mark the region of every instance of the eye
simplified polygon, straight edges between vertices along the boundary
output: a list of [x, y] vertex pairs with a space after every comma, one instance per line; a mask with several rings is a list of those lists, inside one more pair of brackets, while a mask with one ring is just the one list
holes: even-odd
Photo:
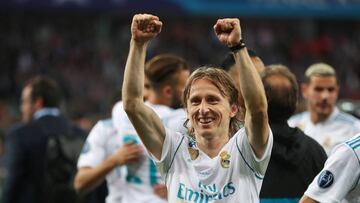
[[335, 88], [331, 87], [332, 88], [328, 88], [329, 93], [330, 92], [334, 92], [335, 90]]
[[210, 104], [217, 104], [220, 100], [221, 99], [215, 96], [208, 96], [207, 98], [207, 102]]
[[316, 87], [313, 89], [317, 92], [322, 92], [324, 88], [320, 87]]
[[200, 104], [201, 103], [201, 99], [197, 97], [192, 98], [190, 99], [190, 103], [194, 106], [196, 106]]

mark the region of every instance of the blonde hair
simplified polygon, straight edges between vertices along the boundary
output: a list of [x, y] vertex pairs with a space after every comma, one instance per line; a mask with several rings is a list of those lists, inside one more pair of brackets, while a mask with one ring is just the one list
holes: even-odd
[[336, 78], [336, 73], [333, 67], [325, 63], [316, 63], [308, 67], [305, 73], [305, 78], [307, 83], [310, 81], [311, 77], [316, 76], [335, 76]]

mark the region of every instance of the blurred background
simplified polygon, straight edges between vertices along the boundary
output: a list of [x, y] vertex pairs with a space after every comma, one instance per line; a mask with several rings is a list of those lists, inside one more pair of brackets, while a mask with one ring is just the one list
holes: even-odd
[[90, 129], [96, 120], [110, 116], [111, 108], [115, 101], [119, 99], [125, 62], [127, 55], [130, 36], [129, 26], [132, 16], [136, 13], [151, 13], [159, 16], [164, 24], [164, 29], [158, 38], [152, 42], [147, 57], [166, 52], [175, 53], [185, 58], [193, 68], [206, 64], [220, 64], [228, 50], [218, 42], [213, 33], [212, 26], [219, 17], [240, 17], [244, 38], [248, 47], [256, 51], [266, 64], [282, 63], [288, 66], [297, 76], [300, 83], [303, 79], [304, 71], [310, 64], [321, 61], [331, 64], [337, 71], [341, 86], [339, 106], [344, 110], [359, 116], [360, 82], [360, 0], [176, 0], [14, 0], [8, 1], [0, 0], [0, 131], [4, 132], [21, 117], [19, 107], [21, 89], [27, 78], [40, 73], [50, 75], [60, 83], [65, 96], [64, 109], [67, 115], [85, 129]]

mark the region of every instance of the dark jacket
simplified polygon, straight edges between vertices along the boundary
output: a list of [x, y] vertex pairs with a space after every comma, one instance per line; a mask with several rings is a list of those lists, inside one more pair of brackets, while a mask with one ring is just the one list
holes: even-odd
[[280, 198], [286, 198], [288, 202], [298, 202], [304, 193], [308, 186], [323, 167], [326, 160], [327, 156], [323, 148], [313, 139], [303, 133], [299, 128], [290, 128], [285, 121], [284, 123], [274, 123], [270, 124], [273, 134], [274, 140], [271, 157], [264, 179], [260, 195], [261, 202], [281, 202]]
[[61, 116], [50, 116], [48, 115], [32, 121], [28, 123], [18, 125], [11, 129], [7, 137], [5, 152], [5, 162], [8, 175], [5, 180], [4, 186], [2, 203], [46, 203], [45, 199], [47, 192], [47, 188], [44, 187], [45, 178], [44, 178], [46, 162], [46, 155], [48, 136], [49, 134], [53, 133], [57, 135], [66, 134], [71, 129], [74, 136], [80, 136], [85, 139], [86, 134], [81, 130], [71, 125], [68, 120]]

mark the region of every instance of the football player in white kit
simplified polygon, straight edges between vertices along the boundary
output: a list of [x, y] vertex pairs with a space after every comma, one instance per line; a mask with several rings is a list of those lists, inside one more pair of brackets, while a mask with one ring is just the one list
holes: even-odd
[[221, 42], [231, 48], [234, 53], [237, 65], [241, 73], [240, 88], [244, 96], [246, 110], [245, 127], [239, 130], [237, 128], [236, 116], [238, 111], [238, 92], [231, 79], [225, 71], [213, 68], [200, 68], [193, 73], [187, 82], [183, 98], [191, 130], [187, 136], [165, 128], [157, 114], [142, 101], [143, 88], [141, 84], [144, 79], [144, 64], [147, 46], [150, 40], [160, 33], [163, 24], [158, 17], [147, 14], [138, 14], [133, 17], [131, 28], [132, 37], [124, 75], [123, 94], [124, 109], [147, 149], [151, 154], [168, 188], [168, 202], [259, 202], [259, 195], [262, 182], [270, 157], [273, 140], [267, 117], [267, 102], [261, 80], [249, 57], [241, 37], [240, 23], [238, 19], [219, 19], [214, 27], [216, 34]]
[[[105, 178], [107, 183], [108, 193], [106, 199], [106, 203], [118, 203], [122, 202], [123, 195], [126, 188], [125, 182], [126, 170], [123, 166], [130, 163], [139, 161], [141, 156], [144, 152], [143, 148], [135, 143], [131, 142], [124, 144], [122, 134], [118, 133], [118, 128], [113, 124], [118, 122], [117, 112], [123, 112], [122, 104], [121, 100], [114, 105], [112, 112], [112, 119], [100, 120], [92, 129], [88, 136], [78, 160], [78, 170], [74, 182], [74, 187], [78, 193], [86, 193], [90, 192], [98, 186]], [[145, 77], [143, 99], [147, 100], [149, 89], [149, 82]]]
[[112, 119], [98, 121], [89, 134], [83, 147], [82, 152], [78, 160], [78, 171], [75, 178], [74, 185], [75, 188], [78, 192], [85, 193], [89, 192], [100, 184], [106, 178], [108, 190], [108, 195], [106, 198], [106, 203], [118, 203], [122, 201], [123, 194], [126, 190], [125, 183], [125, 171], [120, 167], [126, 164], [139, 161], [140, 156], [145, 153], [142, 147], [130, 142], [123, 144], [121, 136], [114, 127]]
[[306, 191], [299, 203], [315, 203], [319, 202], [334, 203], [356, 203], [360, 202], [360, 186], [359, 182], [360, 176], [360, 134], [359, 134], [351, 139], [335, 147], [325, 164], [323, 169], [315, 178]]
[[[186, 63], [182, 58], [171, 54], [159, 54], [148, 61], [145, 65], [145, 73], [150, 85], [148, 98], [145, 104], [155, 111], [164, 125], [177, 131], [185, 120], [186, 115], [183, 109], [176, 109], [182, 105], [181, 97], [185, 84], [190, 72]], [[140, 161], [126, 166], [127, 170], [126, 181], [126, 191], [123, 197], [123, 202], [128, 203], [145, 203], [150, 202], [155, 203], [157, 202], [162, 203], [166, 202], [167, 195], [166, 188], [157, 171], [154, 163], [148, 156], [144, 155]], [[144, 147], [136, 132], [132, 124], [124, 111], [121, 109], [113, 114], [115, 125], [122, 137], [124, 142], [132, 141]], [[180, 126], [174, 126], [173, 123], [176, 123]]]
[[330, 65], [323, 63], [317, 63], [310, 66], [305, 73], [305, 83], [302, 83], [301, 88], [303, 96], [306, 99], [308, 111], [300, 113], [291, 117], [288, 122], [291, 127], [297, 127], [304, 131], [304, 133], [315, 139], [319, 144], [323, 146], [327, 154], [329, 155], [333, 148], [337, 145], [349, 139], [354, 135], [360, 132], [360, 121], [356, 118], [348, 113], [342, 112], [336, 107], [336, 103], [339, 93], [339, 89], [338, 81], [335, 70]]
[[[184, 89], [185, 83], [189, 75], [189, 70], [185, 61], [180, 57], [170, 54], [162, 54], [153, 58], [146, 63], [146, 68], [147, 80], [144, 87], [148, 87], [146, 97], [146, 104], [153, 109], [159, 116], [165, 125], [177, 131], [185, 131], [179, 126], [175, 126], [175, 123], [180, 124], [184, 122], [186, 114], [182, 108], [177, 109], [181, 103], [181, 93]], [[143, 145], [139, 139], [135, 130], [124, 111], [122, 102], [117, 102], [114, 106], [112, 114], [112, 123], [106, 122], [106, 126], [104, 121], [99, 122], [94, 128], [88, 139], [89, 150], [85, 145], [84, 153], [80, 156], [78, 166], [80, 168], [75, 183], [75, 187], [80, 188], [77, 190], [88, 188], [95, 185], [95, 180], [101, 181], [98, 168], [102, 165], [106, 164], [106, 158], [111, 155], [118, 149], [129, 146], [133, 147], [133, 143], [141, 149], [144, 149]], [[103, 166], [101, 171], [104, 176], [107, 172], [107, 182], [109, 189], [109, 195], [106, 202], [115, 202], [130, 203], [145, 203], [149, 202], [156, 203], [165, 203], [167, 194], [166, 187], [161, 180], [154, 163], [146, 154], [143, 153], [125, 164], [117, 164], [115, 168], [111, 169], [105, 171]], [[107, 131], [100, 130], [100, 126], [107, 127]], [[117, 159], [123, 158], [116, 154]], [[127, 148], [130, 152], [132, 148]], [[101, 151], [106, 151], [106, 155]], [[125, 154], [121, 156], [129, 156]]]
[[[108, 190], [108, 195], [106, 198], [106, 203], [118, 203], [123, 202], [123, 195], [127, 196], [129, 189], [127, 186], [127, 178], [129, 181], [126, 164], [139, 163], [139, 161], [143, 161], [144, 153], [143, 147], [138, 145], [137, 140], [124, 138], [124, 131], [121, 131], [122, 124], [126, 123], [130, 123], [127, 118], [123, 110], [122, 104], [121, 100], [114, 105], [112, 112], [112, 119], [100, 120], [92, 129], [88, 137], [78, 161], [78, 171], [74, 182], [74, 186], [77, 191], [81, 193], [86, 193], [97, 187], [104, 179], [106, 179]], [[173, 110], [169, 108], [164, 108], [164, 112], [168, 113], [167, 115], [171, 112], [170, 122], [182, 117], [181, 109], [177, 110]], [[150, 91], [150, 83], [145, 77], [144, 90], [144, 100], [148, 100], [148, 94]], [[163, 196], [166, 191], [160, 184], [155, 186], [154, 190], [158, 195]], [[135, 197], [146, 197], [141, 189]], [[148, 168], [145, 172], [137, 171], [139, 173], [143, 173], [149, 177]], [[154, 169], [153, 164], [147, 164], [150, 168]], [[156, 170], [151, 170], [151, 174], [156, 174]], [[155, 196], [152, 190], [149, 196]], [[143, 183], [143, 187], [150, 187]], [[126, 122], [121, 122], [124, 118]], [[139, 202], [136, 198], [134, 202]], [[160, 197], [154, 197], [158, 199]], [[171, 113], [177, 112], [176, 114]]]

